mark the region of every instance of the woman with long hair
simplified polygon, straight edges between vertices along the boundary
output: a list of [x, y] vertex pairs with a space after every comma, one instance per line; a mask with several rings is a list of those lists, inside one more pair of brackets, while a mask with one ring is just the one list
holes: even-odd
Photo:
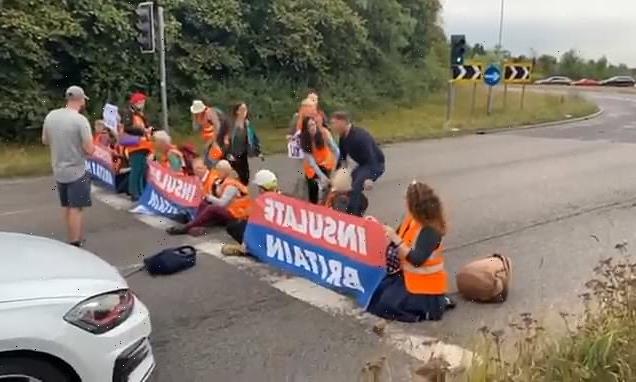
[[448, 291], [448, 275], [445, 269], [442, 241], [447, 229], [441, 202], [435, 192], [426, 183], [414, 182], [408, 186], [406, 194], [406, 215], [396, 231], [391, 227], [385, 227], [387, 237], [391, 242], [388, 250], [399, 259], [400, 269], [386, 277], [377, 289], [368, 309], [371, 313], [387, 319], [408, 322], [414, 322], [426, 320], [440, 320], [446, 310], [455, 306], [446, 295]]
[[318, 203], [320, 199], [320, 185], [327, 186], [331, 172], [335, 169], [339, 155], [339, 150], [330, 133], [326, 128], [319, 126], [316, 120], [312, 117], [305, 117], [302, 122], [302, 126], [300, 132], [300, 144], [304, 154], [304, 170], [308, 189], [309, 201], [314, 204]]
[[237, 102], [231, 109], [230, 117], [221, 123], [221, 128], [217, 136], [217, 143], [225, 158], [229, 161], [233, 168], [237, 173], [241, 182], [247, 186], [249, 182], [250, 173], [248, 157], [258, 156], [262, 158], [260, 143], [253, 126], [249, 119], [248, 108], [246, 102]]

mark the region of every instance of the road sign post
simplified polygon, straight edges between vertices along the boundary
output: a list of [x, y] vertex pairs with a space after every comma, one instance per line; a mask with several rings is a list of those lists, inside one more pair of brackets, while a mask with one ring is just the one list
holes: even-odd
[[503, 109], [505, 110], [507, 107], [507, 102], [508, 86], [505, 82], [504, 84], [503, 101]]
[[472, 98], [471, 103], [471, 109], [470, 114], [471, 118], [474, 116], [476, 104], [476, 95], [477, 85], [477, 81], [473, 82]]
[[[446, 122], [450, 121], [455, 98], [455, 82], [471, 82], [475, 83], [482, 79], [482, 71], [483, 65], [479, 63], [469, 63], [465, 64], [451, 65], [451, 79], [449, 82], [447, 104]], [[475, 94], [473, 91], [473, 105]]]
[[524, 108], [524, 103], [526, 88], [526, 84], [522, 85], [522, 89], [520, 103], [520, 109], [523, 110]]
[[526, 86], [530, 81], [533, 65], [531, 62], [518, 62], [514, 63], [504, 63], [504, 78], [505, 84], [513, 83], [514, 84], [522, 84], [522, 88], [520, 102], [520, 107], [523, 111], [524, 106]]
[[450, 121], [452, 113], [452, 108], [453, 104], [452, 95], [453, 85], [452, 81], [449, 81], [448, 86], [447, 99], [446, 118], [446, 122]]
[[502, 78], [500, 69], [495, 65], [491, 63], [485, 71], [483, 75], [484, 82], [489, 86], [488, 94], [487, 109], [487, 113], [489, 116], [492, 112], [492, 88], [498, 84]]

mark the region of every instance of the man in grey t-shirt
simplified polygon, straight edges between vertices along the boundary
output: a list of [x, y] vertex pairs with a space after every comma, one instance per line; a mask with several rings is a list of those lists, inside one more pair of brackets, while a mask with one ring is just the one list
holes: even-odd
[[87, 98], [83, 89], [77, 86], [70, 86], [66, 92], [66, 107], [51, 111], [46, 117], [43, 124], [42, 139], [43, 143], [50, 146], [53, 174], [56, 181], [61, 204], [64, 209], [64, 215], [68, 230], [68, 239], [70, 244], [77, 246], [82, 246], [82, 209], [91, 206], [90, 189], [90, 176], [86, 171], [86, 156], [91, 155], [95, 150], [89, 121], [81, 113], [85, 106]]

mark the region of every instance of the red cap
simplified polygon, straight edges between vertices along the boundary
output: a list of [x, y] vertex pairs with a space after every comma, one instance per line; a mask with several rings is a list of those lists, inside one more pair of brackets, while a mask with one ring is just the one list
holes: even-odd
[[146, 100], [147, 96], [144, 94], [140, 92], [136, 92], [132, 94], [130, 98], [130, 104], [135, 104]]

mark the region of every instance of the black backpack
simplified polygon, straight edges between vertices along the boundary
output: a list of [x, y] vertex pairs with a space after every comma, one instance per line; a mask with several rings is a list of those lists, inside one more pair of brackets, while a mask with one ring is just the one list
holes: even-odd
[[169, 275], [191, 268], [196, 264], [196, 249], [191, 246], [183, 246], [179, 247], [166, 249], [154, 255], [144, 258], [143, 262], [148, 273], [152, 275]]

